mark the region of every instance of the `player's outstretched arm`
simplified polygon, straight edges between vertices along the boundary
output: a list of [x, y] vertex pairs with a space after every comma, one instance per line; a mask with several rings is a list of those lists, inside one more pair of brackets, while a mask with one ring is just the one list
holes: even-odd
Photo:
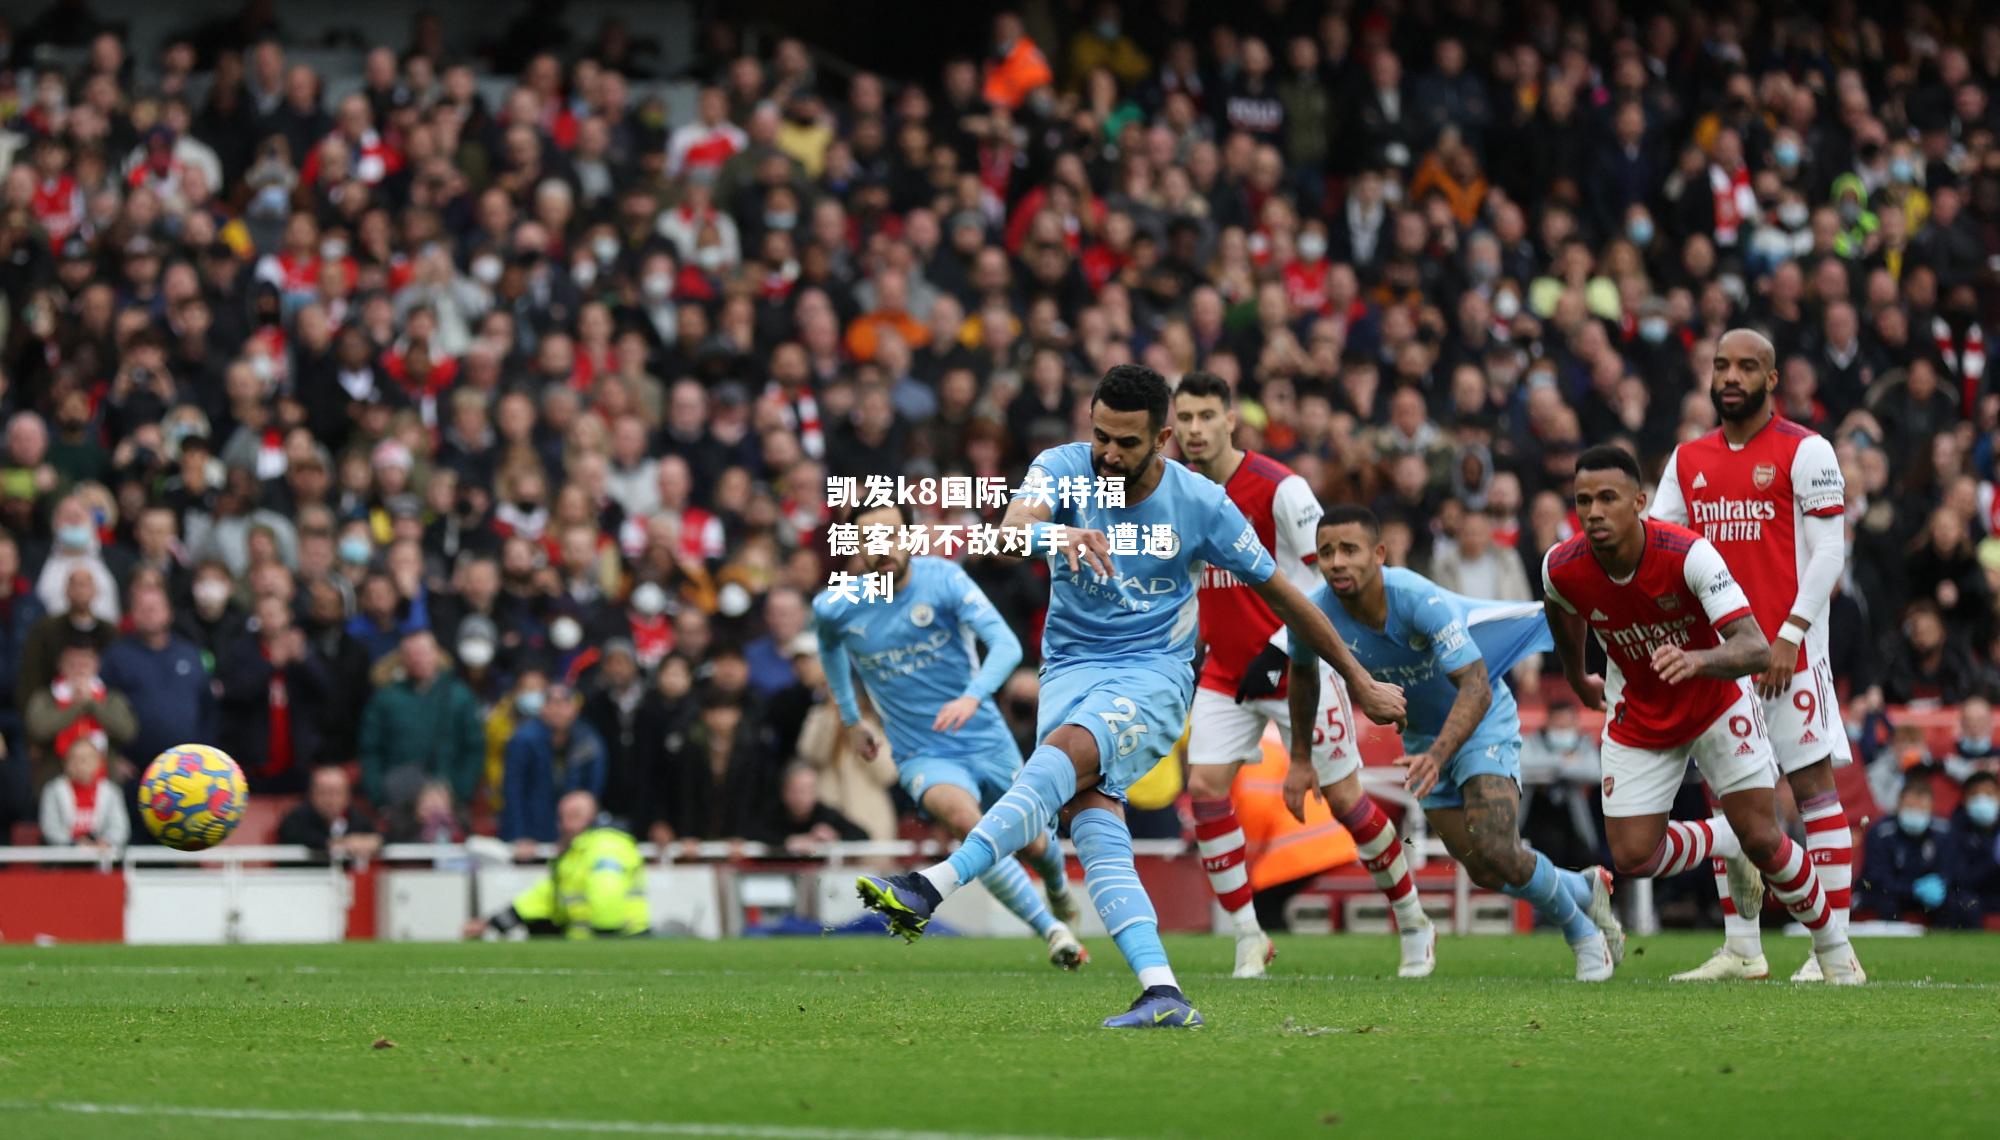
[[[1400, 724], [1405, 718], [1405, 702], [1400, 687], [1379, 682], [1369, 675], [1340, 639], [1328, 618], [1282, 575], [1273, 573], [1263, 582], [1253, 587], [1287, 628], [1294, 647], [1303, 645], [1319, 658], [1328, 662], [1346, 683], [1355, 702], [1372, 721], [1383, 724]], [[1295, 647], [1294, 659], [1300, 656]]]
[[1283, 799], [1290, 814], [1300, 822], [1304, 822], [1306, 797], [1315, 790], [1317, 780], [1311, 757], [1313, 735], [1304, 728], [1314, 724], [1319, 714], [1320, 692], [1319, 661], [1315, 658], [1306, 661], [1292, 660], [1289, 665], [1287, 701], [1293, 727], [1290, 762], [1283, 790]]
[[1677, 684], [1697, 676], [1726, 680], [1761, 672], [1769, 667], [1771, 654], [1769, 643], [1753, 616], [1745, 615], [1730, 622], [1719, 631], [1724, 639], [1721, 645], [1706, 650], [1688, 651], [1678, 646], [1664, 644], [1656, 648], [1653, 655], [1654, 666], [1664, 681]]

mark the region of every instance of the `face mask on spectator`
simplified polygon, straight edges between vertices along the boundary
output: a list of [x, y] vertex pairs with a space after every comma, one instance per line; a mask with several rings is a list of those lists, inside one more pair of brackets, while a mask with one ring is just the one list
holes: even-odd
[[361, 565], [368, 562], [372, 551], [372, 544], [363, 536], [347, 536], [340, 540], [338, 548], [339, 557], [344, 562], [354, 565]]
[[1510, 290], [1502, 290], [1495, 295], [1493, 302], [1494, 312], [1504, 321], [1510, 321], [1519, 314], [1520, 304], [1517, 295]]
[[665, 274], [648, 274], [642, 284], [643, 291], [648, 299], [656, 303], [665, 302], [671, 294], [673, 283], [672, 278]]
[[470, 668], [482, 668], [491, 663], [495, 655], [495, 648], [492, 642], [480, 637], [459, 642], [458, 654], [462, 663]]
[[1795, 230], [1803, 227], [1809, 221], [1809, 210], [1802, 201], [1791, 200], [1780, 205], [1777, 212], [1778, 219], [1785, 228]]
[[1799, 164], [1801, 157], [1800, 149], [1797, 143], [1787, 140], [1781, 140], [1773, 145], [1773, 158], [1778, 166], [1788, 169], [1795, 167]]
[[1646, 317], [1639, 322], [1638, 331], [1641, 338], [1648, 343], [1656, 345], [1665, 342], [1670, 331], [1669, 322], [1663, 317]]
[[497, 283], [501, 276], [503, 267], [498, 257], [486, 255], [474, 259], [471, 266], [472, 276], [481, 283], [489, 286]]
[[582, 628], [576, 620], [568, 616], [558, 617], [549, 630], [551, 642], [558, 650], [567, 651], [576, 647], [581, 642]]
[[646, 582], [635, 588], [631, 598], [632, 607], [643, 616], [655, 617], [664, 611], [666, 603], [665, 591], [656, 583]]
[[619, 251], [619, 245], [616, 239], [608, 235], [601, 235], [591, 241], [591, 251], [596, 260], [607, 265], [615, 260]]
[[725, 617], [736, 618], [748, 612], [754, 599], [747, 588], [736, 582], [731, 582], [724, 585], [718, 593], [718, 609]]
[[212, 611], [221, 609], [227, 602], [230, 592], [229, 583], [213, 578], [207, 578], [196, 583], [192, 591], [194, 599], [201, 608]]
[[1932, 817], [1930, 810], [1917, 808], [1902, 808], [1897, 811], [1898, 826], [1907, 834], [1914, 837], [1926, 833], [1930, 828]]
[[578, 286], [587, 288], [595, 282], [597, 275], [597, 264], [589, 259], [576, 263], [572, 268], [572, 276], [574, 281]]
[[1966, 800], [1966, 810], [1968, 818], [1976, 825], [1983, 828], [1994, 826], [2000, 819], [2000, 799], [1988, 796], [1981, 796]]
[[1553, 729], [1548, 730], [1546, 734], [1549, 745], [1555, 750], [1565, 752], [1574, 749], [1580, 741], [1580, 732], [1575, 728]]
[[727, 259], [727, 251], [718, 245], [700, 248], [696, 253], [696, 260], [702, 268], [711, 272], [718, 271], [726, 265]]
[[1298, 252], [1303, 259], [1310, 262], [1315, 262], [1324, 257], [1327, 251], [1327, 243], [1325, 238], [1317, 233], [1308, 233], [1300, 237], [1298, 244]]
[[322, 258], [329, 260], [339, 260], [345, 257], [348, 251], [347, 243], [342, 239], [333, 238], [323, 242], [320, 250]]
[[1957, 753], [1962, 757], [1973, 759], [1984, 758], [1995, 751], [1993, 743], [1989, 740], [1960, 738], [1956, 746]]
[[538, 717], [544, 706], [545, 695], [542, 690], [529, 690], [516, 695], [515, 708], [520, 719]]
[[797, 223], [797, 213], [790, 211], [770, 211], [763, 214], [763, 222], [768, 229], [789, 230], [795, 227]]
[[1633, 218], [1627, 222], [1627, 236], [1633, 243], [1642, 247], [1650, 245], [1654, 236], [1654, 225], [1650, 218], [1641, 216]]
[[1859, 202], [1852, 199], [1846, 199], [1839, 203], [1838, 212], [1843, 222], [1850, 225], [1854, 224], [1859, 219], [1861, 212], [1861, 207]]
[[1897, 183], [1909, 184], [1915, 181], [1915, 166], [1909, 159], [1903, 158], [1893, 159], [1890, 165], [1890, 178]]
[[58, 544], [64, 547], [78, 549], [89, 547], [93, 532], [89, 524], [66, 524], [57, 528], [56, 535]]

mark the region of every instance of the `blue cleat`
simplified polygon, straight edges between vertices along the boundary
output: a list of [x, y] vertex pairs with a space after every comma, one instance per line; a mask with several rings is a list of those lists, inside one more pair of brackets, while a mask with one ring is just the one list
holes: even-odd
[[1165, 986], [1156, 986], [1146, 989], [1126, 1012], [1107, 1019], [1103, 1022], [1103, 1027], [1144, 1029], [1163, 1028], [1198, 1028], [1205, 1024], [1200, 1014], [1194, 1009], [1177, 988]]
[[862, 876], [857, 879], [857, 892], [864, 905], [885, 917], [893, 934], [899, 935], [909, 942], [914, 942], [923, 934], [936, 908], [942, 900], [930, 882], [915, 872], [885, 877]]

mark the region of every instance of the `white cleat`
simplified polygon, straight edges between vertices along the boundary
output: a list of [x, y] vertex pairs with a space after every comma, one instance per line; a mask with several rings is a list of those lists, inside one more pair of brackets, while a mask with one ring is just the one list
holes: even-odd
[[1616, 969], [1605, 935], [1600, 933], [1586, 938], [1571, 945], [1576, 959], [1576, 980], [1580, 982], [1601, 982], [1611, 979]]
[[1067, 971], [1074, 971], [1091, 960], [1087, 950], [1071, 930], [1065, 925], [1059, 923], [1048, 933], [1047, 940], [1050, 964]]
[[1791, 982], [1802, 983], [1821, 982], [1826, 979], [1817, 956], [1810, 955], [1790, 978]]
[[1591, 866], [1582, 873], [1590, 878], [1592, 891], [1590, 903], [1586, 911], [1587, 916], [1604, 935], [1614, 965], [1621, 965], [1625, 952], [1626, 935], [1611, 901], [1612, 873], [1602, 866]]
[[1814, 956], [1819, 965], [1825, 985], [1861, 985], [1866, 983], [1867, 977], [1851, 945], [1844, 942], [1826, 951], [1817, 951]]
[[1238, 934], [1236, 941], [1236, 960], [1232, 977], [1239, 979], [1265, 978], [1267, 964], [1275, 958], [1277, 951], [1267, 934], [1258, 930], [1253, 932]]
[[1770, 974], [1766, 958], [1762, 954], [1747, 958], [1736, 954], [1725, 948], [1718, 948], [1712, 956], [1700, 966], [1672, 975], [1669, 980], [1679, 982], [1708, 982], [1734, 980], [1765, 980]]
[[1427, 920], [1420, 926], [1415, 926], [1399, 932], [1401, 959], [1398, 971], [1398, 978], [1423, 978], [1431, 975], [1435, 966], [1435, 951], [1437, 932], [1434, 924]]
[[1748, 859], [1740, 856], [1724, 858], [1728, 886], [1731, 898], [1739, 917], [1756, 922], [1762, 914], [1765, 895], [1765, 884], [1761, 873]]

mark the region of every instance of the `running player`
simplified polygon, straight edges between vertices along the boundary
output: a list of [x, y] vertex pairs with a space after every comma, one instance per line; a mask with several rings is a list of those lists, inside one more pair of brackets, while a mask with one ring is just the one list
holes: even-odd
[[[1200, 635], [1207, 649], [1191, 711], [1187, 757], [1198, 847], [1212, 888], [1236, 931], [1235, 978], [1262, 977], [1276, 950], [1257, 920], [1247, 873], [1245, 839], [1230, 798], [1238, 769], [1260, 758], [1265, 725], [1275, 721], [1288, 750], [1294, 739], [1285, 675], [1290, 654], [1284, 626], [1254, 589], [1218, 567], [1207, 568], [1199, 589]], [[1308, 596], [1323, 587], [1316, 562], [1315, 533], [1322, 508], [1305, 480], [1271, 458], [1234, 447], [1235, 416], [1228, 383], [1210, 373], [1184, 375], [1174, 394], [1175, 434], [1188, 467], [1220, 485], [1253, 525], [1280, 572]], [[1419, 903], [1395, 827], [1362, 788], [1355, 727], [1344, 684], [1322, 664], [1311, 721], [1310, 757], [1331, 810], [1354, 837], [1361, 860], [1391, 902], [1401, 939], [1400, 977], [1427, 977], [1434, 967], [1436, 932]]]
[[[1176, 741], [1193, 694], [1198, 583], [1205, 564], [1218, 565], [1252, 584], [1298, 639], [1334, 664], [1365, 714], [1384, 723], [1401, 720], [1402, 693], [1369, 677], [1337, 638], [1330, 624], [1276, 568], [1253, 527], [1219, 487], [1160, 455], [1171, 433], [1168, 385], [1160, 374], [1141, 365], [1118, 365], [1107, 371], [1092, 397], [1092, 441], [1054, 447], [1037, 456], [1004, 521], [1032, 532], [1035, 552], [1048, 558], [1053, 585], [1045, 632], [1038, 733], [1041, 742], [1011, 787], [949, 859], [913, 874], [859, 879], [859, 893], [909, 939], [918, 938], [944, 896], [1042, 834], [1059, 811], [1067, 814], [1092, 901], [1144, 990], [1127, 1011], [1103, 1023], [1117, 1028], [1194, 1027], [1202, 1022], [1179, 988], [1158, 935], [1157, 915], [1137, 876], [1122, 808], [1125, 789], [1153, 767]], [[1087, 493], [1093, 476], [1123, 483], [1124, 506], [1111, 505]]]
[[[1832, 447], [1821, 435], [1777, 415], [1772, 397], [1777, 381], [1774, 347], [1766, 337], [1750, 329], [1734, 329], [1719, 338], [1712, 364], [1711, 399], [1722, 421], [1720, 428], [1676, 449], [1662, 476], [1649, 516], [1690, 527], [1713, 543], [1743, 587], [1760, 627], [1772, 645], [1772, 665], [1755, 678], [1775, 756], [1792, 789], [1805, 826], [1805, 846], [1835, 914], [1845, 921], [1850, 899], [1852, 833], [1834, 782], [1833, 767], [1851, 759], [1847, 734], [1835, 718], [1836, 702], [1828, 658], [1826, 618], [1831, 590], [1842, 572], [1844, 481]], [[1708, 961], [1673, 978], [1686, 981], [1768, 977], [1757, 913], [1739, 914], [1731, 898], [1727, 868], [1719, 859], [1714, 867], [1725, 916], [1725, 942]], [[1808, 955], [1793, 981], [1821, 981], [1818, 958]]]
[[[1516, 703], [1502, 678], [1525, 656], [1551, 648], [1540, 605], [1463, 599], [1408, 569], [1383, 567], [1387, 554], [1376, 515], [1365, 507], [1346, 505], [1333, 507], [1317, 526], [1318, 561], [1325, 580], [1311, 597], [1369, 673], [1403, 686], [1410, 721], [1403, 735], [1406, 784], [1451, 852], [1477, 884], [1529, 902], [1564, 934], [1574, 952], [1577, 981], [1607, 981], [1622, 953], [1623, 935], [1610, 906], [1608, 873], [1596, 866], [1584, 872], [1560, 869], [1522, 841], [1519, 831], [1520, 725]], [[1285, 793], [1289, 809], [1302, 820], [1305, 796], [1316, 786], [1331, 802], [1339, 792], [1319, 758], [1299, 739], [1294, 739]], [[1302, 716], [1318, 705], [1319, 669], [1310, 655], [1294, 654], [1290, 679], [1292, 716]]]
[[[1577, 458], [1574, 502], [1585, 532], [1550, 549], [1543, 566], [1548, 618], [1568, 681], [1587, 707], [1609, 710], [1602, 743], [1603, 803], [1609, 843], [1620, 874], [1667, 877], [1702, 865], [1713, 856], [1747, 856], [1795, 918], [1809, 929], [1826, 982], [1857, 985], [1866, 980], [1841, 919], [1833, 912], [1805, 852], [1776, 825], [1775, 770], [1760, 703], [1743, 678], [1769, 668], [1771, 650], [1744, 594], [1713, 544], [1683, 527], [1642, 518], [1646, 500], [1635, 459], [1621, 448], [1600, 445]], [[1723, 807], [1721, 818], [1671, 822], [1667, 815], [1691, 755]], [[1584, 673], [1584, 631], [1593, 631], [1606, 652], [1608, 679]], [[1749, 901], [1763, 895], [1754, 875], [1731, 885], [1740, 911], [1754, 913]]]
[[[873, 705], [882, 715], [901, 785], [922, 809], [961, 840], [1008, 787], [1021, 765], [1020, 751], [991, 696], [1023, 658], [1019, 641], [977, 586], [957, 563], [934, 557], [913, 558], [900, 543], [869, 559], [869, 569], [892, 580], [890, 600], [863, 600], [826, 591], [814, 600], [813, 611], [827, 682], [854, 747], [871, 759], [884, 744], [880, 728], [862, 717], [853, 686], [853, 670], [858, 668]], [[1015, 858], [998, 860], [978, 877], [995, 898], [1045, 938], [1052, 964], [1072, 971], [1089, 959], [1085, 949], [1067, 924], [1077, 917], [1061, 850], [1052, 828], [1023, 847], [1021, 855], [1042, 879], [1049, 896], [1046, 907]], [[911, 519], [902, 506], [857, 511], [851, 521], [863, 527], [907, 525]], [[986, 645], [986, 655], [975, 671], [975, 637]]]

